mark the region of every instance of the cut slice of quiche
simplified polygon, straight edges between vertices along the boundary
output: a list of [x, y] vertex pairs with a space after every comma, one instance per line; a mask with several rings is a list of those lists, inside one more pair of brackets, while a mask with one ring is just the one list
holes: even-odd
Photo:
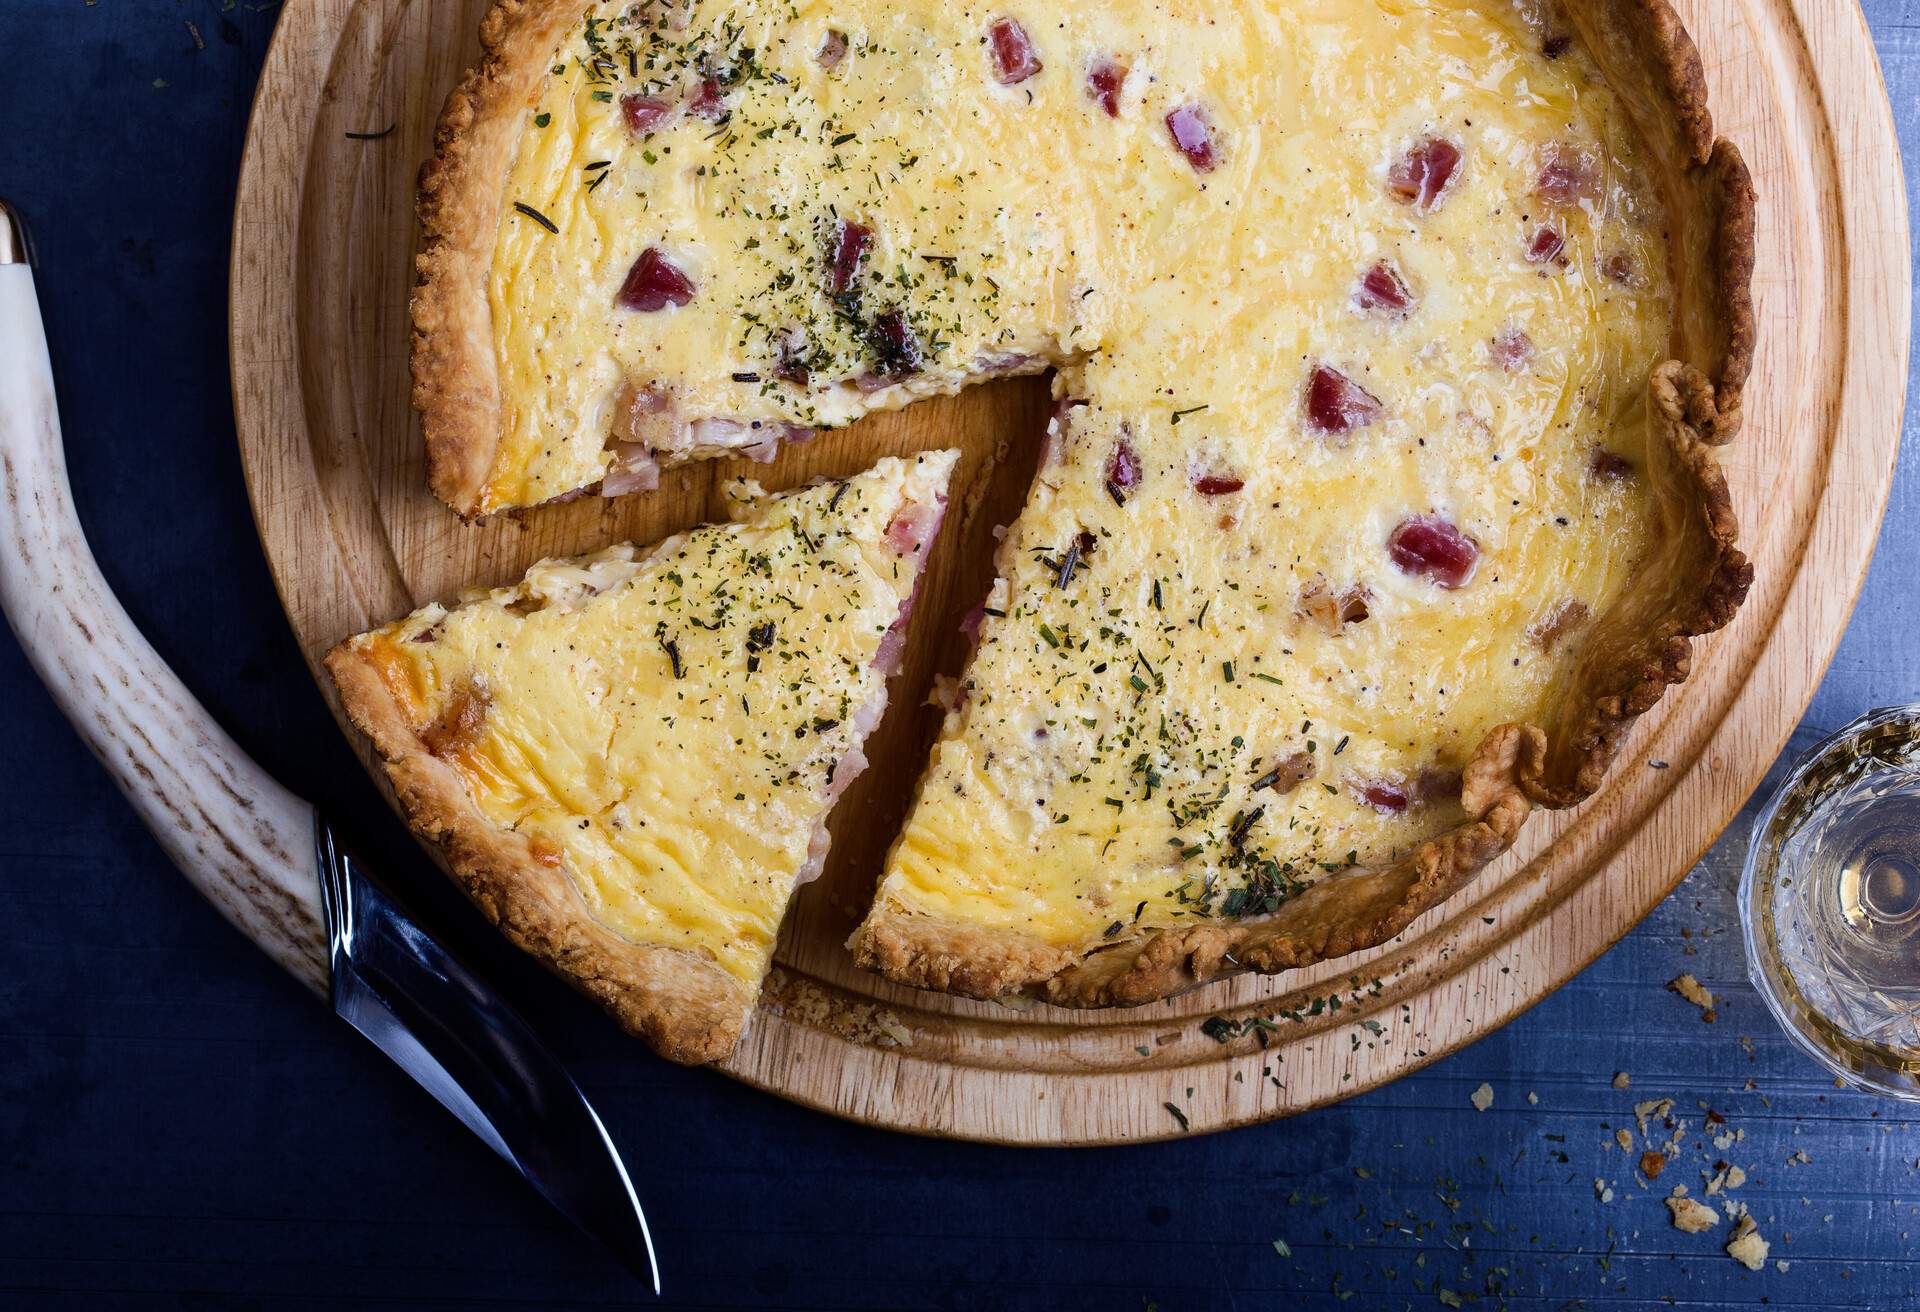
[[926, 552], [939, 526], [955, 452], [887, 459], [860, 476], [771, 497], [737, 484], [735, 522], [695, 528], [647, 550], [626, 546], [535, 566], [522, 582], [448, 607], [436, 605], [339, 645], [326, 660], [351, 720], [372, 739], [403, 809], [485, 913], [516, 942], [601, 1002], [626, 1027], [678, 1062], [714, 1061], [732, 1050], [770, 961], [783, 914], [797, 886], [820, 872], [828, 848], [827, 814], [865, 763], [861, 744], [880, 720]]
[[1531, 806], [1568, 806], [1594, 791], [1629, 725], [1689, 670], [1690, 640], [1729, 621], [1751, 580], [1713, 448], [1734, 437], [1752, 357], [1753, 189], [1737, 149], [1714, 136], [1699, 56], [1665, 0], [1023, 0], [981, 8], [920, 0], [499, 0], [481, 30], [487, 56], [450, 96], [435, 157], [423, 171], [413, 367], [434, 489], [463, 515], [649, 485], [660, 467], [733, 449], [771, 458], [779, 441], [995, 374], [1052, 368], [1060, 404], [1028, 506], [1006, 539], [974, 656], [854, 952], [896, 981], [987, 997], [1019, 989], [1078, 1006], [1145, 1001], [1238, 969], [1281, 969], [1382, 942], [1508, 847]]

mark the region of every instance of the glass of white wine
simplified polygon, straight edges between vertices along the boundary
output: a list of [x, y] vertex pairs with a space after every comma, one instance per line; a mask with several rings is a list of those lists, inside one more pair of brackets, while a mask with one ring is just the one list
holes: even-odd
[[1740, 907], [1750, 974], [1776, 1019], [1799, 1045], [1851, 1086], [1920, 1103], [1920, 705], [1871, 711], [1815, 746], [1794, 768], [1763, 808], [1756, 822], [1740, 885]]

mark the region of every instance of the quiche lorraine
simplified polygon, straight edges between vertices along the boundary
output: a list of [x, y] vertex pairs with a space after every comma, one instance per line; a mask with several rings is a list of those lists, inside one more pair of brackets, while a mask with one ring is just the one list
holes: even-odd
[[352, 721], [375, 743], [394, 791], [416, 828], [442, 846], [448, 865], [499, 928], [604, 1004], [627, 1027], [679, 1062], [711, 1061], [731, 1051], [766, 971], [789, 897], [824, 864], [829, 809], [866, 763], [861, 744], [880, 719], [926, 550], [938, 528], [955, 453], [886, 460], [860, 476], [773, 497], [735, 484], [736, 520], [691, 530], [644, 551], [629, 545], [536, 565], [518, 585], [475, 596], [453, 610], [437, 604], [338, 646], [326, 659]]
[[1594, 790], [1627, 726], [1688, 670], [1689, 639], [1728, 622], [1751, 580], [1713, 448], [1734, 436], [1752, 352], [1752, 187], [1736, 149], [1714, 137], [1698, 54], [1664, 0], [991, 0], [499, 0], [481, 29], [486, 56], [451, 95], [423, 182], [413, 364], [433, 489], [462, 515], [650, 486], [663, 466], [732, 450], [771, 459], [780, 443], [990, 376], [1051, 369], [1058, 405], [1028, 505], [1005, 538], [970, 660], [854, 953], [898, 981], [988, 998], [1020, 990], [1072, 1006], [1144, 1002], [1233, 970], [1286, 968], [1385, 941], [1508, 847], [1533, 805], [1568, 806]]

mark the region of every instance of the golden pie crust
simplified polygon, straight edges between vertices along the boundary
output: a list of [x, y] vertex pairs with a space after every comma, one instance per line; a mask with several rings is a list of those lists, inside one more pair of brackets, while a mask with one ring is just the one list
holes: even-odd
[[351, 722], [372, 741], [402, 812], [480, 909], [508, 938], [606, 1008], [622, 1026], [677, 1063], [717, 1061], [739, 1042], [794, 888], [819, 872], [827, 850], [825, 820], [839, 794], [866, 765], [861, 746], [883, 712], [921, 566], [939, 524], [954, 451], [884, 459], [867, 473], [772, 496], [737, 483], [734, 521], [692, 529], [645, 551], [623, 546], [573, 560], [541, 562], [515, 587], [435, 606], [337, 645], [324, 660]]
[[[1032, 934], [877, 908], [851, 944], [859, 962], [901, 983], [988, 999], [1020, 991], [1074, 1007], [1142, 1004], [1237, 972], [1287, 970], [1386, 942], [1510, 847], [1532, 807], [1570, 807], [1596, 790], [1632, 723], [1690, 671], [1692, 639], [1730, 623], [1752, 580], [1715, 450], [1738, 434], [1742, 391], [1753, 359], [1754, 190], [1737, 148], [1714, 135], [1699, 54], [1666, 0], [1584, 0], [1561, 8], [1640, 133], [1668, 221], [1673, 308], [1670, 359], [1653, 370], [1649, 397], [1655, 435], [1647, 454], [1664, 537], [1657, 566], [1593, 628], [1572, 678], [1541, 726], [1502, 725], [1481, 742], [1465, 767], [1461, 801], [1466, 821], [1384, 868], [1331, 875], [1268, 915], [1139, 933], [1090, 950], [1060, 948]], [[584, 11], [580, 0], [497, 0], [481, 26], [484, 56], [447, 99], [432, 159], [421, 169], [419, 209], [425, 239], [412, 303], [414, 402], [421, 413], [433, 491], [461, 514], [480, 514], [498, 450], [501, 404], [486, 283], [523, 116], [548, 73], [552, 53]], [[497, 872], [501, 923], [541, 923], [567, 889], [517, 885], [525, 856], [460, 838], [446, 821], [459, 807], [427, 760], [394, 777], [415, 824], [437, 825], [474, 868]], [[615, 948], [586, 927], [553, 947], [581, 964], [576, 974], [617, 1010], [629, 989]], [[665, 996], [698, 999], [721, 987], [685, 962], [660, 967], [675, 983]], [[667, 1041], [684, 1053], [721, 1050], [724, 1036], [690, 1032]], [[388, 756], [397, 729], [375, 712], [362, 724]], [[636, 1026], [674, 1036], [671, 1005]]]
[[374, 743], [402, 812], [415, 831], [434, 844], [473, 902], [510, 940], [551, 967], [664, 1056], [681, 1063], [709, 1062], [732, 1052], [755, 994], [706, 955], [690, 950], [631, 942], [591, 916], [570, 874], [537, 858], [530, 837], [497, 825], [481, 811], [463, 775], [429, 749], [374, 663], [358, 650], [343, 644], [328, 655], [326, 663], [352, 723]]

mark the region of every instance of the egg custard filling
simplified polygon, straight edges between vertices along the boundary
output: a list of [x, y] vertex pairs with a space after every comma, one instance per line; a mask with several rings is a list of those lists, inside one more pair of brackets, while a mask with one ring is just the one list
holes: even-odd
[[866, 762], [860, 746], [879, 721], [902, 650], [904, 618], [941, 515], [954, 452], [934, 452], [910, 461], [888, 458], [866, 474], [773, 497], [736, 484], [736, 520], [694, 529], [646, 551], [624, 544], [581, 559], [542, 561], [517, 586], [492, 590], [451, 609], [437, 604], [341, 645], [327, 660], [352, 715], [379, 747], [395, 790], [416, 824], [441, 841], [478, 901], [510, 935], [567, 970], [671, 1057], [704, 1061], [730, 1050], [769, 963], [785, 908], [797, 885], [819, 873], [827, 850], [826, 815]]
[[652, 486], [661, 467], [729, 451], [771, 460], [781, 443], [990, 376], [1051, 369], [1058, 405], [1028, 504], [1005, 538], [970, 662], [854, 950], [861, 962], [907, 983], [988, 997], [1025, 989], [1073, 1006], [1143, 1001], [1239, 968], [1278, 969], [1383, 941], [1506, 848], [1532, 804], [1567, 805], [1594, 790], [1626, 726], [1687, 670], [1687, 639], [1727, 622], [1749, 580], [1712, 447], [1732, 437], [1751, 350], [1751, 187], [1736, 150], [1713, 139], [1696, 52], [1663, 0], [1014, 0], [984, 5], [937, 0], [501, 0], [482, 32], [489, 56], [454, 93], [421, 192], [427, 239], [415, 301], [415, 375], [434, 489], [463, 515]]

